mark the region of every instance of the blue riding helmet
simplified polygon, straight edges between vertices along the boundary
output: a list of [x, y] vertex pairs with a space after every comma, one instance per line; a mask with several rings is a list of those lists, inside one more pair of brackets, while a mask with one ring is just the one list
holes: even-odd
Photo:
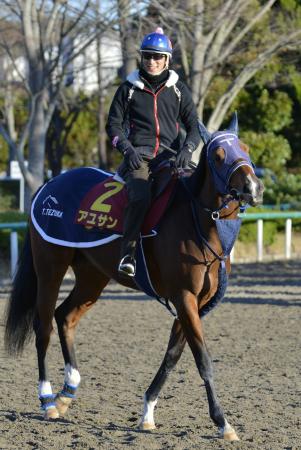
[[172, 47], [171, 43], [169, 39], [163, 32], [162, 28], [157, 28], [155, 32], [148, 34], [143, 38], [140, 49], [141, 52], [151, 52], [164, 54], [171, 57], [172, 55]]

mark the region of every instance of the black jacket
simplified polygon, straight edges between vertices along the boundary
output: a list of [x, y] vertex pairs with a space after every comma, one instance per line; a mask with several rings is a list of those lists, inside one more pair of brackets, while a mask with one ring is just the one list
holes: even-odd
[[185, 84], [180, 81], [175, 71], [169, 71], [169, 76], [166, 82], [154, 93], [139, 76], [139, 71], [137, 70], [128, 76], [127, 81], [121, 84], [116, 92], [110, 108], [106, 129], [114, 147], [123, 153], [131, 145], [137, 148], [143, 147], [142, 152], [155, 157], [162, 143], [172, 148], [177, 149], [179, 129], [179, 121], [183, 124], [187, 134], [183, 146], [189, 145], [192, 151], [197, 147], [200, 141], [200, 135], [198, 130], [197, 115], [196, 109], [189, 91]]

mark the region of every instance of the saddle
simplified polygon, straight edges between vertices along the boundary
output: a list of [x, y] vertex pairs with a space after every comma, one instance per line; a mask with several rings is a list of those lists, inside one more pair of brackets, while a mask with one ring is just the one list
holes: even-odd
[[[120, 233], [122, 233], [123, 227], [123, 211], [128, 201], [127, 191], [124, 182], [117, 173], [99, 183], [92, 188], [82, 200], [75, 219], [75, 223], [85, 226], [88, 229], [95, 227], [101, 230], [105, 229]], [[166, 208], [170, 198], [177, 176], [170, 164], [165, 162], [156, 166], [152, 173], [152, 200], [150, 209], [146, 215], [142, 228], [142, 235], [146, 235], [152, 232], [153, 228], [157, 225]]]

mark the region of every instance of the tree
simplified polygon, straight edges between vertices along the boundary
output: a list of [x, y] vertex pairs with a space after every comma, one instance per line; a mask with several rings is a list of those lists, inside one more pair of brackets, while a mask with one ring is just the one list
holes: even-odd
[[[18, 73], [20, 82], [28, 98], [28, 117], [23, 129], [18, 138], [14, 135], [8, 125], [7, 117], [0, 122], [0, 132], [17, 157], [22, 172], [26, 183], [25, 200], [26, 209], [29, 209], [31, 197], [36, 190], [44, 181], [44, 164], [46, 135], [56, 104], [72, 62], [80, 54], [101, 34], [116, 21], [112, 11], [108, 9], [106, 15], [95, 17], [95, 9], [91, 0], [85, 0], [76, 2], [61, 0], [48, 1], [42, 0], [16, 0], [10, 1], [4, 0], [0, 33], [0, 38], [2, 53], [7, 56]], [[23, 77], [18, 67], [12, 42], [7, 41], [7, 26], [13, 24], [16, 34], [15, 46], [21, 47], [21, 53], [26, 56], [27, 76]], [[28, 167], [25, 166], [23, 152], [26, 143], [28, 147]]]
[[62, 161], [67, 145], [68, 138], [71, 133], [80, 113], [87, 104], [89, 100], [88, 96], [78, 95], [74, 98], [73, 98], [67, 102], [58, 102], [54, 110], [50, 124], [47, 131], [46, 142], [46, 152], [48, 159], [49, 169], [51, 170], [52, 176], [56, 176], [60, 174], [62, 169]]
[[[213, 130], [218, 129], [238, 94], [243, 88], [274, 56], [285, 52], [289, 49], [300, 48], [301, 42], [301, 7], [300, 2], [294, 0], [279, 2], [275, 0], [270, 0], [263, 2], [255, 0], [188, 0], [174, 1], [166, 0], [162, 2], [155, 2], [157, 14], [157, 20], [173, 37], [175, 44], [176, 61], [191, 88], [193, 97], [198, 109], [199, 117], [203, 119], [206, 102], [216, 77], [220, 75], [225, 79], [224, 89], [210, 113], [207, 121], [208, 129]], [[154, 16], [154, 6], [152, 2], [152, 20]], [[174, 33], [175, 28], [178, 32]]]

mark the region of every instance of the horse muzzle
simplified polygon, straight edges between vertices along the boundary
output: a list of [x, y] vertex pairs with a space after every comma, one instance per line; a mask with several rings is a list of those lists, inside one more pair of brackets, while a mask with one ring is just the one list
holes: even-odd
[[261, 180], [259, 180], [256, 176], [249, 174], [246, 178], [244, 185], [241, 189], [231, 188], [230, 193], [235, 199], [241, 203], [246, 203], [252, 206], [257, 206], [263, 203], [263, 198], [264, 186]]

